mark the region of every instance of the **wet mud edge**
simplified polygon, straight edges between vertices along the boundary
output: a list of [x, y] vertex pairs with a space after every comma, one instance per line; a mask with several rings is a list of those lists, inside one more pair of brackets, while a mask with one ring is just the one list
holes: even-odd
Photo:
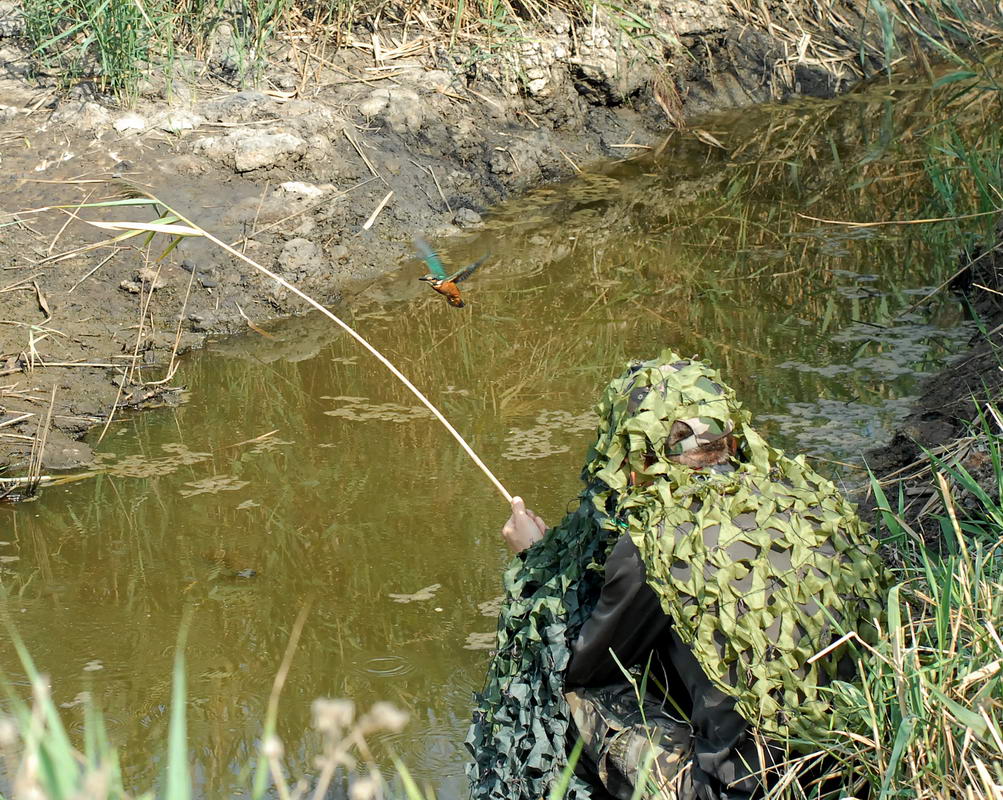
[[[990, 497], [998, 496], [995, 471], [979, 418], [985, 415], [991, 428], [1000, 431], [989, 407], [998, 404], [1003, 388], [1003, 216], [995, 227], [995, 241], [977, 245], [959, 256], [958, 271], [943, 291], [951, 291], [962, 297], [979, 329], [963, 352], [955, 357], [944, 369], [924, 381], [922, 393], [888, 445], [868, 453], [867, 464], [877, 477], [898, 481], [886, 488], [890, 503], [897, 508], [900, 490], [905, 500], [904, 519], [929, 542], [939, 542], [941, 534], [938, 518], [944, 511], [941, 487], [929, 467], [929, 452], [948, 462], [955, 461], [968, 471]], [[967, 510], [978, 514], [979, 501], [949, 479], [953, 502], [963, 515]], [[868, 492], [861, 502], [863, 511], [873, 518], [875, 514], [875, 498]]]

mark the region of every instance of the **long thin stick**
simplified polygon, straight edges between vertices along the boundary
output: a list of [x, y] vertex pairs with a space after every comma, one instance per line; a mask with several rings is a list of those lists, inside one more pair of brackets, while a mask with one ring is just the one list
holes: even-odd
[[[334, 322], [368, 351], [414, 394], [417, 398], [447, 430], [503, 496], [507, 502], [511, 504], [512, 496], [461, 435], [430, 400], [391, 362], [378, 350], [350, 326], [317, 301], [291, 283], [232, 247], [190, 220], [180, 212], [164, 203], [157, 197], [143, 190], [129, 186], [130, 190], [138, 193], [165, 207], [191, 228], [227, 252], [258, 270], [306, 302]], [[156, 228], [162, 229], [167, 226], [151, 226], [143, 228], [149, 230]], [[108, 227], [110, 223], [99, 223], [98, 227], [104, 226]]]
[[965, 214], [951, 217], [928, 218], [924, 219], [896, 220], [861, 222], [820, 218], [797, 212], [797, 216], [812, 221], [830, 224], [835, 224], [857, 228], [866, 228], [884, 226], [928, 224], [969, 219], [998, 214], [1003, 210], [998, 208], [989, 211]]

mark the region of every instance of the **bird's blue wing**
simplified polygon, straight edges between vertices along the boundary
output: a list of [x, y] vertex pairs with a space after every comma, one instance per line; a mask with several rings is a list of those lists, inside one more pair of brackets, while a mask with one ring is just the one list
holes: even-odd
[[447, 276], [444, 266], [438, 256], [425, 239], [420, 236], [415, 236], [413, 240], [415, 247], [421, 256], [425, 261], [431, 273], [441, 280], [445, 280]]
[[486, 255], [479, 259], [475, 262], [465, 267], [457, 272], [448, 279], [454, 283], [459, 283], [469, 278], [478, 267], [487, 260], [488, 256]]

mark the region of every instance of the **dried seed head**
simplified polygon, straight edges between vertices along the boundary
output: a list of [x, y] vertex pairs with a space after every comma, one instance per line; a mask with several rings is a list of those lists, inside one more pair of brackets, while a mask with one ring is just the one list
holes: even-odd
[[40, 785], [36, 783], [32, 783], [28, 785], [15, 784], [16, 795], [19, 799], [28, 800], [49, 800], [47, 795]]
[[12, 718], [8, 717], [0, 718], [0, 747], [6, 749], [11, 748], [18, 743], [18, 730], [16, 725]]
[[85, 777], [84, 783], [83, 796], [91, 798], [103, 798], [109, 796], [110, 780], [106, 768], [96, 770], [88, 773]]
[[51, 695], [49, 679], [46, 675], [39, 675], [32, 682], [33, 695], [36, 703], [43, 706], [49, 699]]
[[379, 730], [383, 730], [394, 733], [400, 732], [406, 725], [409, 719], [409, 714], [388, 702], [379, 702], [374, 704], [369, 713], [370, 718], [374, 727]]
[[377, 800], [380, 796], [380, 784], [373, 776], [364, 776], [356, 779], [350, 788], [349, 793], [350, 800]]
[[262, 744], [262, 753], [267, 760], [279, 759], [283, 756], [284, 749], [282, 744], [278, 737], [274, 735], [270, 735]]
[[355, 706], [353, 701], [348, 699], [335, 699], [317, 698], [312, 705], [315, 728], [319, 731], [334, 735], [351, 726], [355, 716]]
[[23, 756], [15, 782], [13, 795], [19, 798], [23, 797], [31, 798], [33, 792], [41, 793], [39, 786], [39, 760], [37, 752], [28, 749]]

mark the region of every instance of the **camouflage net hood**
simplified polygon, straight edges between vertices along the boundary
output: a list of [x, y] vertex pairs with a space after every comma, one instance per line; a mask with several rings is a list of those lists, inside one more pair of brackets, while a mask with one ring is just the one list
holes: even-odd
[[[599, 405], [599, 431], [584, 474], [607, 485], [611, 492], [594, 494], [595, 507], [611, 511], [610, 524], [630, 534], [644, 561], [649, 582], [684, 643], [690, 646], [708, 677], [724, 692], [736, 698], [738, 711], [757, 728], [779, 736], [812, 737], [815, 730], [828, 728], [831, 708], [827, 685], [845, 671], [845, 648], [818, 656], [848, 631], [871, 639], [874, 619], [881, 615], [883, 575], [875, 544], [849, 503], [830, 481], [817, 474], [801, 456], [792, 459], [770, 446], [749, 426], [750, 417], [714, 369], [667, 351], [657, 360], [636, 364], [610, 384]], [[729, 465], [695, 470], [666, 458], [728, 434], [734, 435], [738, 450]], [[669, 435], [675, 421], [689, 425], [694, 435], [671, 447]]]
[[[864, 635], [880, 609], [881, 567], [872, 542], [846, 499], [799, 458], [791, 459], [766, 444], [749, 425], [749, 416], [717, 373], [702, 363], [666, 351], [657, 360], [635, 363], [609, 384], [598, 406], [598, 435], [588, 454], [578, 507], [537, 543], [514, 559], [504, 576], [506, 599], [499, 616], [497, 648], [466, 744], [475, 759], [468, 769], [475, 800], [534, 800], [547, 795], [565, 765], [571, 719], [563, 691], [572, 646], [600, 595], [606, 558], [618, 538], [628, 532], [643, 556], [648, 579], [683, 640], [691, 647], [708, 677], [733, 698], [744, 718], [767, 732], [808, 736], [818, 726], [828, 728], [826, 684], [838, 673], [840, 651], [808, 662], [847, 630]], [[669, 461], [666, 455], [687, 451], [730, 433], [736, 438], [737, 452], [730, 466], [697, 470]], [[571, 800], [590, 798], [590, 788], [574, 776], [565, 796]], [[673, 422], [686, 422], [692, 434], [670, 445]]]

